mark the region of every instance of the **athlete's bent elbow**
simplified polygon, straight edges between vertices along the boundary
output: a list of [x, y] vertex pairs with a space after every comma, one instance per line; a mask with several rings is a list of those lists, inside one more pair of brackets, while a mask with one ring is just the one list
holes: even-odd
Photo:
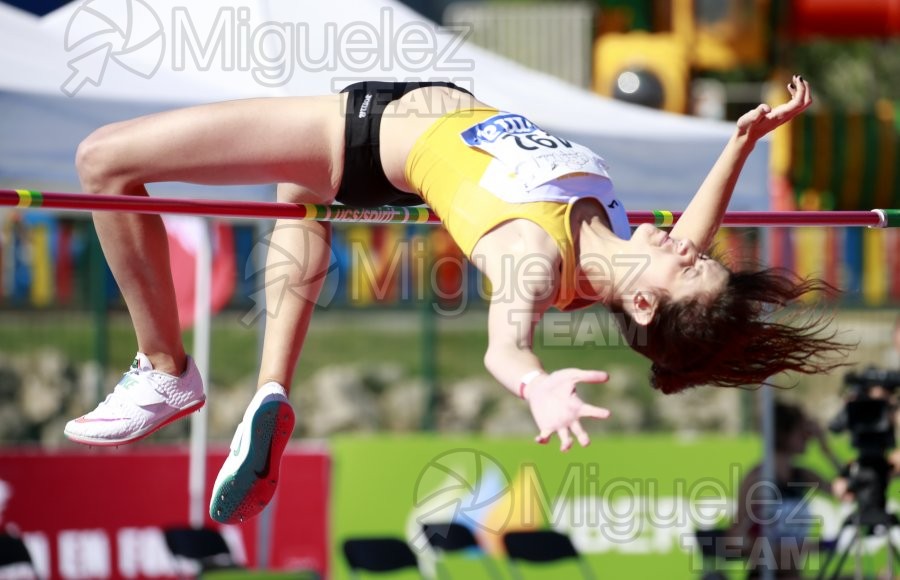
[[495, 347], [493, 348], [488, 346], [483, 358], [483, 363], [486, 369], [492, 376], [496, 377], [498, 376], [498, 372], [502, 367], [504, 355]]

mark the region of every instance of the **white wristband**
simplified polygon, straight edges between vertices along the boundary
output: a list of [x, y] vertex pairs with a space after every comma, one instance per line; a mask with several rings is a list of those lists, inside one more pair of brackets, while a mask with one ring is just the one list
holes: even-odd
[[525, 389], [532, 380], [543, 373], [543, 371], [539, 369], [528, 372], [520, 378], [519, 389], [519, 396], [521, 399], [525, 399]]

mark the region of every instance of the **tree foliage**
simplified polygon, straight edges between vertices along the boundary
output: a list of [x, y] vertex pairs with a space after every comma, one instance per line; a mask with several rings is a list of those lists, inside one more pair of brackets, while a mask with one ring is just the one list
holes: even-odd
[[871, 109], [873, 103], [880, 99], [900, 101], [900, 40], [879, 41], [874, 40], [848, 42], [818, 41], [792, 47], [786, 57], [784, 65], [789, 72], [797, 72], [808, 77], [821, 103], [834, 107], [855, 110]]

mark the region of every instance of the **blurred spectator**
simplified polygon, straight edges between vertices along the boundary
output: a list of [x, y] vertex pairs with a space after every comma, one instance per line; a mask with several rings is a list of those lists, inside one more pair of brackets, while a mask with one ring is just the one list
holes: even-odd
[[898, 315], [893, 325], [890, 345], [886, 350], [884, 358], [885, 370], [900, 370], [900, 315]]
[[808, 440], [814, 439], [837, 472], [842, 465], [829, 447], [824, 429], [807, 417], [799, 407], [783, 403], [775, 403], [775, 481], [765, 480], [763, 463], [756, 465], [741, 482], [735, 520], [727, 536], [740, 538], [742, 550], [748, 561], [748, 579], [760, 578], [765, 567], [773, 570], [773, 577], [780, 580], [800, 578], [805, 559], [819, 544], [809, 537], [814, 519], [809, 509], [811, 494], [818, 492], [828, 493], [832, 487], [830, 481], [814, 471], [798, 466], [795, 461], [806, 451]]

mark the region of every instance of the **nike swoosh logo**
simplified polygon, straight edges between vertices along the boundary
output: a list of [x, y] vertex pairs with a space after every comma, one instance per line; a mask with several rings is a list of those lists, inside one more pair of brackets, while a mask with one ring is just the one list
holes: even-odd
[[133, 375], [129, 375], [121, 380], [119, 384], [124, 388], [127, 388], [139, 382]]
[[82, 417], [75, 419], [75, 423], [84, 423], [107, 422], [111, 422], [127, 420], [126, 418], [89, 418]]

